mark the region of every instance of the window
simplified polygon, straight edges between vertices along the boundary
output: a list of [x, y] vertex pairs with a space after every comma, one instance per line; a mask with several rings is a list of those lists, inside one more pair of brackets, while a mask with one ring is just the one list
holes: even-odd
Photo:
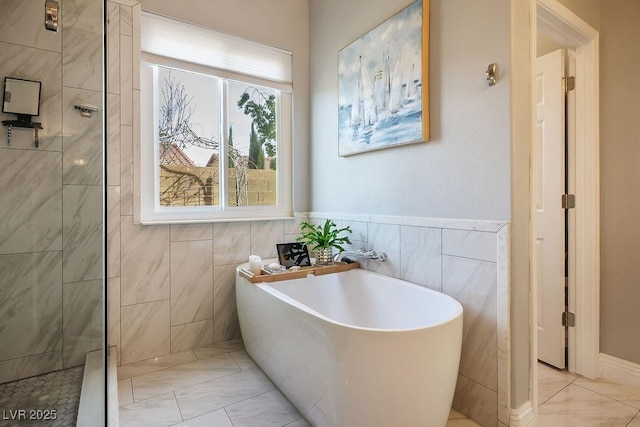
[[142, 17], [141, 120], [140, 216], [142, 223], [186, 222], [285, 217], [292, 216], [291, 187], [292, 90], [291, 85], [291, 53], [232, 37], [199, 27], [145, 13]]

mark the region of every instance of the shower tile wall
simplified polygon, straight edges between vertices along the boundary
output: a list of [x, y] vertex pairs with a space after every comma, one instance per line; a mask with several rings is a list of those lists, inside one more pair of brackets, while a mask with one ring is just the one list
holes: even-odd
[[310, 220], [319, 225], [326, 218], [334, 219], [339, 227], [349, 226], [352, 230], [350, 249], [367, 248], [386, 253], [389, 257], [388, 262], [362, 261], [363, 268], [409, 281], [454, 296], [463, 306], [463, 344], [457, 385], [453, 408], [485, 427], [494, 427], [500, 424], [508, 425], [508, 364], [509, 341], [508, 332], [507, 245], [508, 224], [498, 222], [479, 222], [385, 216], [353, 215], [334, 213], [309, 213]]
[[235, 267], [248, 259], [249, 254], [258, 254], [264, 258], [276, 257], [275, 243], [294, 240], [299, 231], [299, 220], [289, 220], [178, 225], [139, 225], [134, 222], [134, 168], [138, 167], [137, 153], [139, 148], [140, 40], [140, 19], [141, 7], [139, 1], [107, 1], [108, 31], [108, 69], [107, 96], [109, 116], [107, 183], [108, 239], [109, 344], [117, 346], [119, 364], [126, 364], [239, 337], [239, 329], [235, 301]]
[[[101, 321], [102, 135], [102, 112], [95, 114], [92, 119], [83, 119], [73, 107], [73, 102], [90, 102], [102, 109], [102, 12], [99, 1], [85, 0], [65, 2], [61, 15], [60, 31], [56, 33], [44, 30], [42, 3], [18, 0], [4, 0], [0, 23], [0, 80], [7, 76], [42, 81], [40, 116], [34, 119], [45, 127], [39, 134], [39, 148], [35, 148], [33, 130], [14, 129], [11, 144], [8, 144], [6, 128], [0, 128], [0, 178], [3, 188], [0, 198], [0, 341], [0, 383], [83, 364], [86, 352], [100, 348], [102, 329]], [[2, 120], [15, 119], [14, 115], [0, 114]]]

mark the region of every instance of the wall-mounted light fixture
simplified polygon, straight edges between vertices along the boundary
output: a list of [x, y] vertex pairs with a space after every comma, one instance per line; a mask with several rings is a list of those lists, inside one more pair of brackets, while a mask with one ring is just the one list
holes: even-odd
[[497, 81], [496, 77], [497, 71], [497, 64], [495, 63], [491, 63], [488, 67], [487, 71], [485, 73], [486, 79], [489, 85], [490, 86], [491, 86], [495, 85]]

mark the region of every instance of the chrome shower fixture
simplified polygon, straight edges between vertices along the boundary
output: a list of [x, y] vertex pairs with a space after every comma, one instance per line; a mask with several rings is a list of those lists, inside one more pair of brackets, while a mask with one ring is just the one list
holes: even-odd
[[58, 31], [58, 20], [59, 6], [59, 2], [55, 0], [45, 0], [45, 29], [56, 32]]

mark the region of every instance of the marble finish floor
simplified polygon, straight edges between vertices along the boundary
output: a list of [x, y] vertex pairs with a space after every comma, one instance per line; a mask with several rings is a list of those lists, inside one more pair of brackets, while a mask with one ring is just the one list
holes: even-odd
[[552, 368], [542, 363], [538, 363], [538, 402], [539, 406], [538, 425], [548, 427], [640, 427], [640, 389], [616, 384], [600, 380], [592, 381], [574, 374]]
[[[297, 427], [310, 426], [247, 354], [240, 339], [238, 339], [118, 367], [118, 385], [119, 419], [121, 427], [137, 426], [180, 427], [202, 426], [219, 427], [254, 427], [258, 426]], [[478, 427], [478, 425], [452, 409], [447, 427]]]
[[83, 378], [84, 367], [80, 366], [7, 383], [0, 384], [0, 426], [46, 425], [51, 426], [75, 426], [77, 417]]

